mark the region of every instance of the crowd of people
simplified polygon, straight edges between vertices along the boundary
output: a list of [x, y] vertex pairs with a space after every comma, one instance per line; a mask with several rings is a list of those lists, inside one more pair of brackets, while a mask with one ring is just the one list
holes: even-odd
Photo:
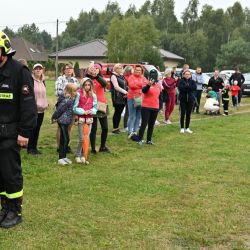
[[[164, 111], [164, 124], [171, 125], [171, 116], [177, 103], [179, 104], [180, 122], [180, 133], [194, 133], [190, 128], [191, 116], [193, 112], [200, 114], [201, 99], [205, 82], [201, 67], [197, 67], [194, 73], [190, 72], [189, 65], [185, 64], [178, 75], [175, 68], [165, 70], [163, 77], [159, 75], [157, 70], [150, 70], [148, 79], [144, 75], [144, 68], [140, 64], [123, 68], [122, 64], [117, 63], [114, 67], [110, 77], [110, 92], [114, 112], [112, 118], [112, 135], [118, 135], [123, 132], [127, 132], [127, 137], [140, 145], [146, 144], [154, 145], [152, 138], [159, 111]], [[102, 64], [94, 63], [89, 66], [83, 79], [78, 81], [74, 74], [73, 65], [65, 64], [62, 69], [62, 75], [55, 81], [55, 94], [58, 99], [51, 119], [58, 124], [57, 135], [58, 164], [65, 165], [73, 163], [66, 155], [72, 151], [69, 145], [73, 123], [78, 126], [78, 143], [75, 158], [76, 163], [89, 164], [88, 154], [90, 143], [92, 155], [98, 152], [111, 152], [106, 145], [108, 134], [108, 120], [109, 110], [105, 93], [107, 84], [102, 74]], [[233, 107], [239, 107], [241, 99], [241, 86], [244, 82], [244, 77], [237, 68], [228, 83], [224, 83], [217, 68], [209, 81], [204, 104], [204, 114], [213, 115], [219, 115], [221, 105], [223, 109], [223, 115], [227, 116], [229, 112], [229, 92], [231, 92]], [[34, 129], [27, 148], [29, 154], [41, 154], [37, 147], [39, 132], [44, 116], [44, 111], [48, 106], [44, 76], [42, 72], [43, 68], [42, 64], [35, 64], [32, 73], [38, 114], [37, 119], [37, 125]], [[101, 127], [101, 145], [97, 151], [96, 147], [96, 137], [98, 121]], [[124, 128], [120, 128], [122, 116]], [[144, 142], [144, 134], [147, 127], [147, 134]]]

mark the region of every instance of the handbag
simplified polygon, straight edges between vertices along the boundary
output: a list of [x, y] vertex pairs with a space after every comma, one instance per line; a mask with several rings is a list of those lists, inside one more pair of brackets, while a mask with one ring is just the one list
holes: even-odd
[[103, 102], [98, 101], [97, 105], [97, 109], [99, 112], [106, 113], [107, 111], [107, 104]]
[[142, 96], [137, 96], [136, 98], [136, 96], [133, 98], [134, 102], [134, 106], [135, 108], [143, 106], [142, 105]]
[[163, 102], [167, 102], [169, 99], [169, 95], [166, 89], [163, 88], [162, 93], [162, 100]]

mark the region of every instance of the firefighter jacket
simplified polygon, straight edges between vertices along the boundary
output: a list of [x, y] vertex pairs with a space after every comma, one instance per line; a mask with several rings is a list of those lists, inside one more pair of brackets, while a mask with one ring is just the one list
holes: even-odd
[[34, 95], [34, 86], [32, 77], [30, 72], [28, 68], [10, 57], [9, 56], [6, 62], [0, 69], [0, 139], [5, 138], [14, 138], [18, 135], [29, 138], [33, 128], [36, 126], [37, 114], [37, 110]]

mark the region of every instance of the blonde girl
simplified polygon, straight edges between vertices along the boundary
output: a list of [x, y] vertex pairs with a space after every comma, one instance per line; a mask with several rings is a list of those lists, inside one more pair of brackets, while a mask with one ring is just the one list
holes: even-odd
[[65, 87], [64, 91], [64, 95], [60, 95], [58, 99], [58, 101], [56, 105], [56, 110], [52, 116], [52, 121], [57, 121], [60, 130], [59, 151], [59, 157], [58, 164], [63, 165], [71, 164], [72, 162], [71, 160], [66, 157], [67, 150], [69, 142], [69, 137], [68, 128], [72, 122], [73, 116], [73, 107], [74, 99], [76, 95], [77, 91], [77, 87], [74, 83], [70, 83]]
[[93, 120], [93, 116], [97, 111], [97, 98], [93, 91], [93, 83], [91, 79], [85, 76], [82, 81], [80, 89], [77, 94], [74, 102], [73, 109], [74, 114], [78, 115], [78, 130], [79, 140], [75, 159], [77, 163], [89, 164], [88, 158], [89, 144], [89, 136], [91, 131]]

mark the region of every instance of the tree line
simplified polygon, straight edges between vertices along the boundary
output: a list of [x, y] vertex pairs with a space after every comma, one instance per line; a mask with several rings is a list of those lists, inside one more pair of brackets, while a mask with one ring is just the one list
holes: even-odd
[[[141, 60], [162, 66], [162, 61], [157, 48], [163, 48], [184, 57], [186, 62], [193, 68], [200, 65], [206, 71], [211, 71], [215, 67], [225, 68], [230, 69], [236, 66], [240, 67], [242, 71], [250, 71], [250, 8], [243, 9], [240, 2], [236, 2], [230, 7], [225, 10], [221, 9], [215, 9], [209, 5], [204, 5], [199, 16], [198, 10], [199, 4], [199, 0], [189, 0], [188, 4], [181, 16], [181, 20], [178, 20], [174, 12], [175, 0], [148, 0], [138, 9], [132, 3], [124, 14], [118, 3], [109, 1], [103, 11], [99, 12], [94, 9], [88, 11], [81, 11], [77, 19], [70, 18], [67, 23], [65, 31], [59, 36], [59, 49], [67, 48], [71, 46], [98, 38], [107, 40], [108, 44], [108, 60], [114, 62], [127, 62], [134, 63]], [[15, 32], [7, 27], [4, 31], [11, 36], [21, 36], [51, 52], [55, 50], [55, 40], [44, 30], [40, 32], [38, 27], [34, 24], [30, 25], [25, 25]]]

